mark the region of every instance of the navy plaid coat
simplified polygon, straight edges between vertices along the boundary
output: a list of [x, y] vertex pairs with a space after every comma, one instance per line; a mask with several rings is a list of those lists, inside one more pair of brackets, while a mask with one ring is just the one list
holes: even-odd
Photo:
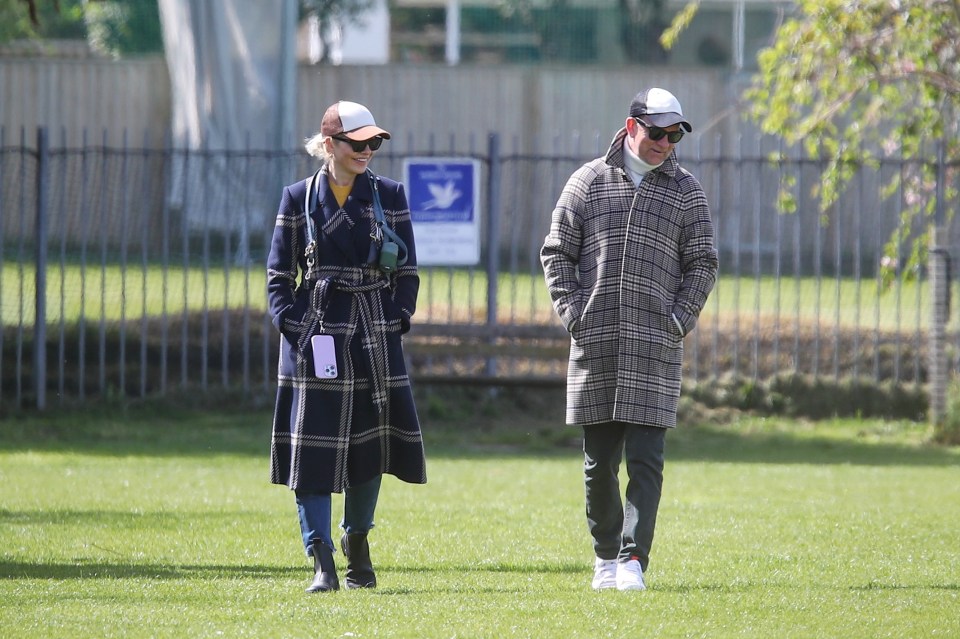
[[[375, 222], [371, 184], [365, 176], [358, 176], [344, 207], [340, 207], [328, 186], [326, 166], [317, 173], [314, 219], [316, 250], [309, 264], [307, 258], [307, 229], [304, 208], [307, 179], [284, 188], [267, 263], [268, 311], [281, 335], [277, 395], [272, 434], [270, 473], [271, 482], [310, 493], [338, 492], [386, 473], [413, 484], [426, 482], [422, 437], [402, 348], [402, 334], [408, 332], [416, 305], [419, 283], [412, 225], [403, 185], [387, 178], [377, 178], [386, 223], [402, 238], [408, 249], [408, 261], [389, 277], [370, 264], [371, 233]], [[310, 336], [319, 333], [333, 334], [339, 375], [336, 379], [319, 379], [314, 372]]]
[[693, 329], [717, 278], [718, 258], [714, 243], [714, 231], [705, 194], [698, 181], [678, 164], [675, 154], [645, 176], [637, 188], [625, 170], [623, 145], [626, 129], [620, 130], [605, 156], [586, 163], [569, 178], [553, 211], [550, 229], [541, 250], [541, 261], [554, 308], [571, 335], [568, 369], [566, 422], [574, 426], [616, 421], [668, 428], [675, 427], [682, 372], [683, 337]]

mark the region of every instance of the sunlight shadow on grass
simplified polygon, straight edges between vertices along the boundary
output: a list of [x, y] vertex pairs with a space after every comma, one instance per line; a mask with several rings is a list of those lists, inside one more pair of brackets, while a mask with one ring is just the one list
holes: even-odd
[[51, 580], [96, 579], [157, 579], [170, 580], [202, 578], [206, 579], [235, 578], [258, 578], [267, 579], [284, 578], [294, 574], [301, 576], [305, 573], [303, 567], [285, 567], [258, 565], [226, 565], [222, 564], [200, 565], [152, 564], [88, 562], [64, 563], [35, 563], [2, 561], [0, 565], [0, 579], [47, 579]]
[[[272, 413], [261, 408], [242, 411], [242, 403], [217, 410], [149, 404], [111, 411], [106, 407], [88, 408], [85, 412], [60, 410], [41, 415], [24, 413], [5, 421], [0, 433], [0, 452], [66, 452], [108, 457], [165, 457], [202, 458], [232, 455], [267, 460]], [[870, 466], [960, 466], [960, 451], [923, 444], [916, 428], [863, 422], [862, 429], [857, 422], [837, 428], [784, 418], [746, 419], [742, 422], [720, 425], [693, 425], [684, 423], [667, 434], [667, 456], [669, 460], [744, 463], [808, 464], [852, 464]], [[563, 418], [537, 403], [521, 412], [501, 397], [492, 414], [455, 415], [423, 421], [427, 459], [530, 459], [580, 457], [582, 429], [563, 425]]]
[[503, 573], [538, 574], [544, 573], [555, 574], [576, 574], [583, 573], [589, 569], [584, 564], [571, 562], [564, 564], [542, 564], [533, 566], [529, 565], [509, 564], [502, 563], [490, 564], [475, 563], [465, 564], [441, 564], [434, 566], [403, 567], [402, 572], [419, 573], [443, 573], [447, 572], [458, 573], [480, 572]]
[[851, 587], [850, 590], [857, 592], [884, 591], [913, 591], [936, 590], [960, 591], [960, 583], [946, 584], [912, 584], [908, 585], [900, 584], [884, 584], [872, 582], [865, 585]]
[[70, 527], [85, 526], [93, 526], [115, 530], [134, 530], [147, 529], [155, 531], [171, 530], [175, 532], [179, 531], [184, 522], [199, 517], [212, 526], [219, 520], [225, 529], [236, 521], [236, 517], [255, 516], [256, 512], [244, 511], [191, 513], [185, 512], [158, 512], [154, 511], [142, 512], [101, 510], [97, 509], [83, 510], [62, 510], [58, 509], [42, 510], [14, 510], [0, 509], [0, 523], [11, 525], [64, 526]]
[[386, 588], [378, 586], [375, 590], [369, 590], [371, 596], [421, 596], [428, 593], [447, 594], [492, 594], [515, 593], [520, 594], [525, 593], [526, 589], [518, 587], [507, 588], [472, 586], [462, 584], [458, 585], [452, 585], [457, 582], [455, 575], [451, 575], [449, 583], [437, 583], [435, 587], [423, 588], [398, 587], [394, 588]]

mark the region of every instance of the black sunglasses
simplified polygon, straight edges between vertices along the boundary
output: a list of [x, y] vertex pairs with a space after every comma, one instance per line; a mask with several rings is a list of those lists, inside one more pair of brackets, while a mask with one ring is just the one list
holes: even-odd
[[684, 132], [679, 129], [675, 131], [668, 131], [662, 128], [648, 124], [639, 118], [635, 117], [634, 119], [647, 130], [649, 138], [654, 141], [658, 141], [666, 136], [668, 141], [673, 144], [677, 143], [684, 137]]
[[365, 140], [358, 141], [342, 136], [336, 135], [331, 137], [339, 141], [344, 142], [350, 145], [354, 152], [362, 152], [368, 145], [372, 151], [379, 150], [384, 138], [380, 136], [378, 136]]

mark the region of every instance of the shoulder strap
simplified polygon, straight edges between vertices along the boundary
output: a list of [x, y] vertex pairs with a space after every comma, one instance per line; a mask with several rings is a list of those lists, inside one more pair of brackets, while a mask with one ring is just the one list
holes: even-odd
[[306, 220], [307, 238], [307, 242], [308, 246], [314, 242], [316, 234], [313, 219], [311, 214], [313, 210], [316, 199], [313, 194], [314, 188], [319, 179], [320, 169], [307, 179], [304, 205], [303, 209]]
[[316, 199], [314, 195], [314, 186], [318, 182], [320, 170], [307, 179], [305, 199], [303, 208], [306, 225], [306, 246], [304, 251], [307, 267], [304, 277], [308, 279], [312, 276], [314, 267], [316, 264], [316, 236], [315, 225], [311, 214], [313, 210]]
[[408, 256], [408, 250], [404, 242], [385, 222], [383, 210], [379, 194], [378, 183], [378, 179], [369, 168], [366, 172], [370, 181], [372, 190], [374, 211], [377, 224], [385, 235], [399, 247], [399, 254], [397, 262], [397, 266], [402, 266], [407, 262]]

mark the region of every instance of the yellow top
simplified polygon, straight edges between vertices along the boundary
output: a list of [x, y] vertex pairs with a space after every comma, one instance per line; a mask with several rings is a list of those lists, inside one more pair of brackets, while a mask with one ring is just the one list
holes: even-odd
[[352, 184], [346, 185], [338, 185], [332, 180], [328, 180], [329, 187], [333, 193], [339, 206], [343, 206], [352, 188]]

